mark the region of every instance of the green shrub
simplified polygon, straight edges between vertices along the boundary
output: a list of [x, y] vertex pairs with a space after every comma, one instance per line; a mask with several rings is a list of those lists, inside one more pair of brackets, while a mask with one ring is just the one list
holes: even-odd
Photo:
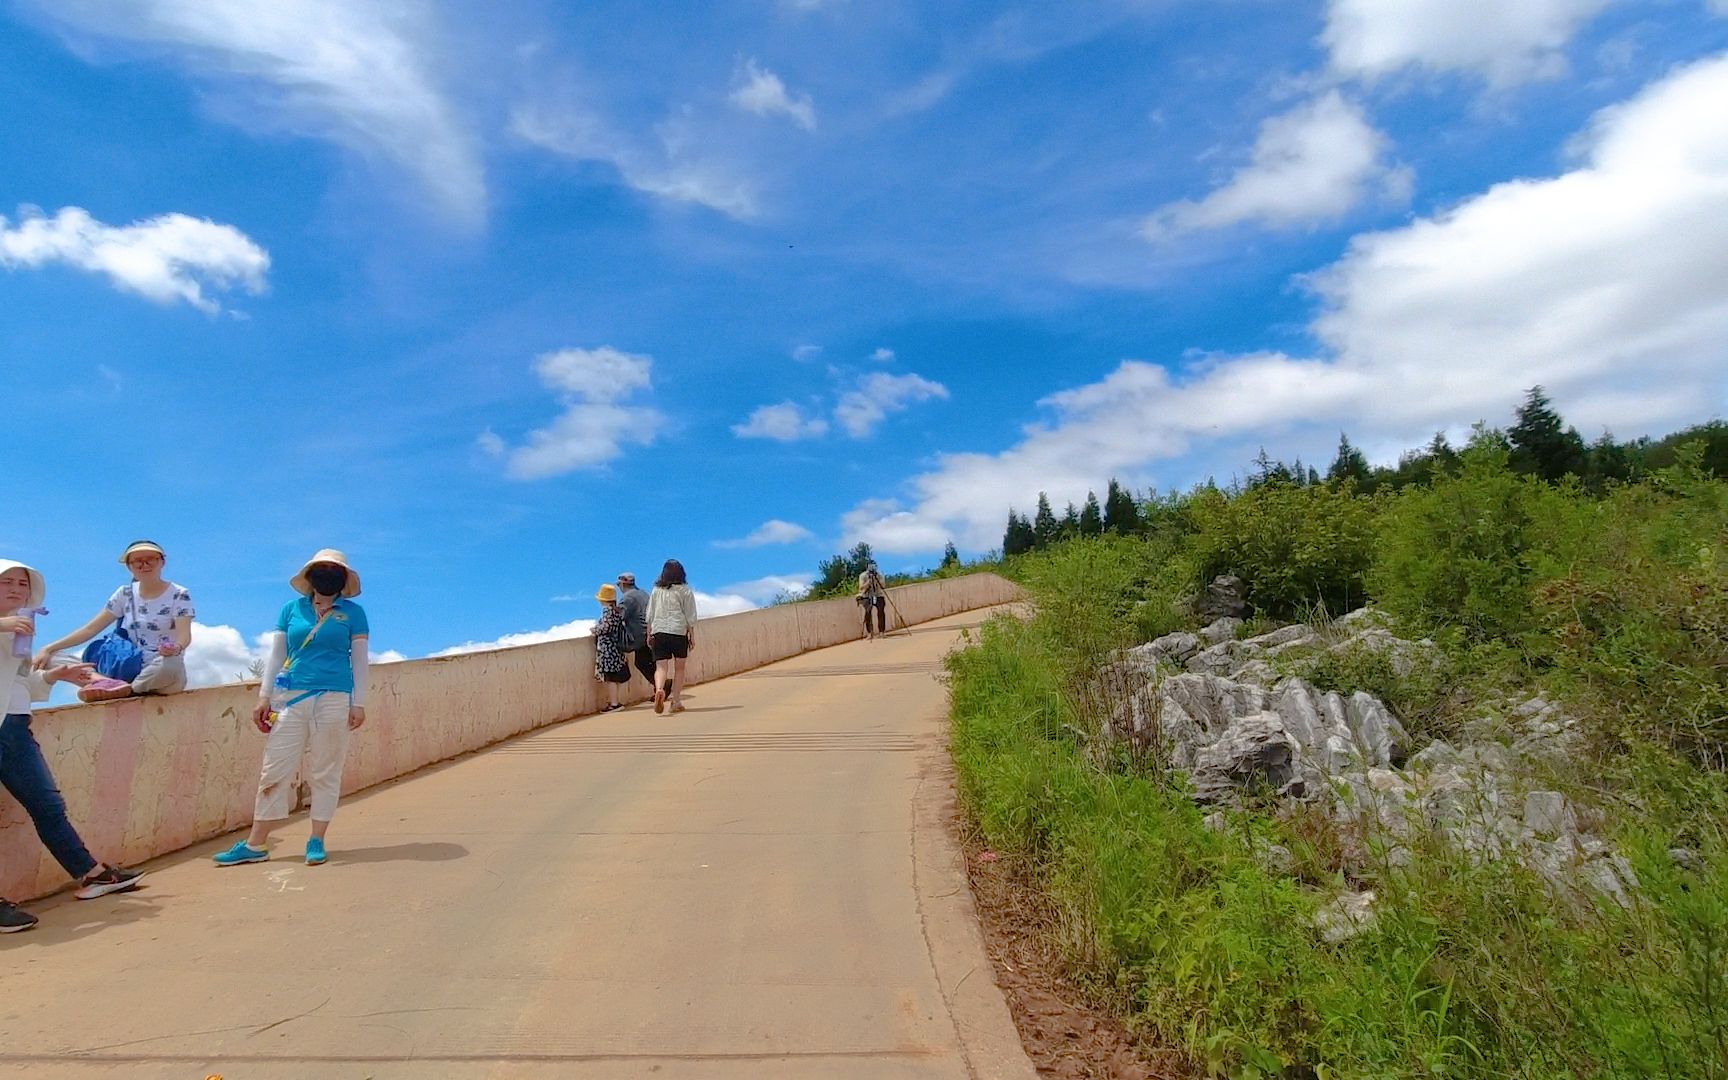
[[1220, 574], [1237, 574], [1248, 583], [1250, 600], [1257, 611], [1276, 616], [1298, 616], [1319, 605], [1336, 614], [1358, 607], [1367, 598], [1366, 575], [1372, 560], [1375, 511], [1374, 501], [1357, 496], [1353, 487], [1298, 486], [1282, 482], [1267, 482], [1232, 497], [1214, 488], [1196, 491], [1184, 509], [1193, 531], [1186, 543], [1196, 574], [1195, 587]]

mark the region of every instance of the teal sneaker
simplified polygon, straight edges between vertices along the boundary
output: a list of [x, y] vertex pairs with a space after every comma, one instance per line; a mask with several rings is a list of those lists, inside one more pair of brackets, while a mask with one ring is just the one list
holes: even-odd
[[310, 865], [318, 865], [324, 863], [327, 857], [324, 841], [317, 837], [310, 837], [306, 843], [305, 852], [305, 864]]
[[227, 850], [213, 854], [213, 862], [219, 866], [229, 866], [266, 861], [270, 858], [268, 849], [259, 849], [249, 846], [243, 839]]

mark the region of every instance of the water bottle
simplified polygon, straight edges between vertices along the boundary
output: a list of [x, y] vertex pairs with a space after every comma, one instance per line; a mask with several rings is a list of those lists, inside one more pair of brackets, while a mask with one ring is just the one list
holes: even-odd
[[[33, 634], [19, 633], [13, 635], [12, 654], [14, 658], [30, 658], [33, 654]], [[40, 607], [20, 609], [16, 614], [20, 616], [38, 617], [48, 614], [48, 609]]]

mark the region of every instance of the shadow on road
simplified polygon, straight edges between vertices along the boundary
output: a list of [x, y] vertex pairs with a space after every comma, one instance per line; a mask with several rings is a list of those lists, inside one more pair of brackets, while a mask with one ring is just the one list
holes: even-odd
[[330, 864], [356, 864], [399, 861], [443, 862], [463, 858], [469, 854], [469, 850], [462, 845], [444, 842], [414, 842], [394, 845], [353, 849], [337, 849], [330, 853]]

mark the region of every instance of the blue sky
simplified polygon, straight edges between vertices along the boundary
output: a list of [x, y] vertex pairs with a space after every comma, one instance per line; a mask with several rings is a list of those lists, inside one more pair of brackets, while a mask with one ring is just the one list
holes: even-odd
[[947, 539], [972, 553], [997, 544], [1008, 506], [1081, 498], [1111, 478], [1169, 488], [1239, 471], [1259, 447], [1325, 464], [1342, 428], [1379, 459], [1480, 418], [1505, 423], [1523, 388], [1539, 381], [1587, 435], [1660, 433], [1722, 414], [1728, 382], [1728, 0], [1090, 0], [1026, 6], [807, 0], [665, 5], [303, 0], [0, 0], [0, 345], [15, 413], [0, 550], [48, 573], [52, 630], [95, 609], [120, 576], [113, 557], [134, 536], [157, 538], [199, 603], [203, 678], [241, 667], [300, 560], [320, 545], [343, 547], [364, 571], [376, 647], [415, 657], [465, 643], [537, 639], [581, 630], [594, 586], [626, 567], [648, 579], [665, 556], [684, 559], [711, 612], [758, 604], [861, 538], [893, 569], [933, 565]]

